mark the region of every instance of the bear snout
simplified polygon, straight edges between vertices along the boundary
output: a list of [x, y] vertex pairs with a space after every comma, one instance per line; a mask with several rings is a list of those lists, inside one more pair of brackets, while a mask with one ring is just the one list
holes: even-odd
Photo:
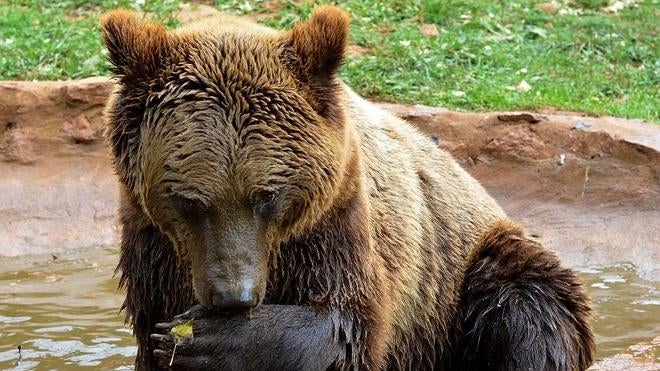
[[211, 300], [211, 305], [213, 309], [224, 311], [236, 311], [247, 310], [257, 306], [260, 300], [260, 296], [258, 288], [251, 279], [245, 279], [233, 285], [228, 285], [223, 282], [216, 282], [210, 283], [209, 287], [211, 291], [209, 296]]

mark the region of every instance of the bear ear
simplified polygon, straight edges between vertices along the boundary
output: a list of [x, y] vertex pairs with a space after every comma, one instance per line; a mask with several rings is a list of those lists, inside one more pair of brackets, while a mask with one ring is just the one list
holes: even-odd
[[336, 101], [340, 86], [336, 73], [343, 60], [349, 32], [349, 18], [347, 14], [336, 6], [323, 6], [316, 9], [312, 14], [309, 20], [297, 24], [287, 35], [287, 63], [307, 91], [307, 100], [321, 116], [332, 119], [339, 119], [340, 113]]
[[349, 31], [349, 18], [346, 12], [334, 6], [323, 6], [314, 10], [309, 20], [296, 24], [291, 32], [291, 43], [294, 52], [299, 59], [300, 65], [310, 77], [317, 76], [329, 76], [336, 72], [343, 59], [346, 47]]
[[145, 78], [154, 77], [164, 65], [171, 47], [171, 38], [164, 25], [140, 19], [134, 11], [122, 9], [107, 12], [100, 18], [100, 24], [103, 36], [115, 74], [127, 77]]

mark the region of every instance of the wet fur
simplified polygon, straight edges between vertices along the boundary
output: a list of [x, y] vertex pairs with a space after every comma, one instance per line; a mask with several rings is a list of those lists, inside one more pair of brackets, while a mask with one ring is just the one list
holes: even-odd
[[[347, 15], [334, 7], [324, 7], [291, 31], [279, 32], [227, 17], [170, 32], [157, 24], [141, 21], [131, 11], [112, 11], [101, 20], [104, 37], [119, 83], [106, 109], [107, 135], [122, 186], [121, 284], [127, 292], [124, 306], [138, 341], [137, 370], [155, 368], [153, 333], [156, 322], [167, 321], [195, 303], [183, 240], [195, 239], [191, 233], [172, 232], [167, 225], [184, 222], [164, 199], [172, 193], [195, 198], [204, 205], [215, 205], [231, 178], [240, 193], [226, 203], [233, 206], [250, 201], [259, 189], [286, 185], [288, 193], [269, 233], [270, 274], [260, 316], [249, 325], [229, 327], [227, 317], [204, 319], [205, 327], [217, 330], [218, 345], [236, 336], [241, 339], [272, 338], [272, 348], [296, 352], [289, 344], [276, 344], [287, 330], [301, 335], [305, 326], [295, 327], [311, 308], [319, 313], [319, 329], [332, 328], [334, 335], [322, 358], [334, 359], [330, 368], [401, 369], [491, 369], [532, 368], [583, 369], [591, 363], [593, 344], [586, 299], [572, 272], [560, 267], [557, 258], [510, 223], [494, 200], [445, 152], [406, 123], [366, 103], [339, 80], [336, 71], [343, 56], [348, 30]], [[219, 368], [233, 365], [221, 354], [203, 359]], [[276, 355], [257, 351], [249, 356], [261, 363]], [[213, 331], [202, 340], [213, 345]], [[292, 359], [290, 366], [312, 363]], [[292, 318], [288, 323], [276, 322], [275, 318]], [[313, 345], [301, 341], [300, 350]]]
[[561, 266], [556, 255], [528, 236], [521, 227], [507, 221], [497, 221], [481, 238], [477, 248], [471, 254], [461, 294], [462, 343], [459, 349], [457, 368], [467, 370], [495, 369], [500, 370], [586, 370], [591, 364], [595, 344], [587, 321], [591, 312], [587, 304], [588, 300], [574, 272]]
[[139, 345], [135, 363], [137, 368], [145, 370], [156, 368], [156, 363], [152, 354], [157, 345], [148, 338], [150, 334], [156, 332], [155, 324], [186, 310], [194, 304], [192, 289], [187, 266], [179, 260], [171, 241], [148, 221], [131, 195], [122, 186], [120, 214], [122, 228], [120, 261], [116, 270], [121, 271], [120, 286], [126, 289], [127, 295], [122, 307], [126, 314], [126, 320], [131, 323]]

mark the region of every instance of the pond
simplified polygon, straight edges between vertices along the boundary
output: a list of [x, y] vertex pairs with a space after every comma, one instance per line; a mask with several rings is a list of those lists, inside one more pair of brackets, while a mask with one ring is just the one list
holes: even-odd
[[[0, 369], [30, 370], [35, 369], [93, 369], [124, 370], [131, 369], [136, 351], [130, 329], [123, 322], [123, 314], [118, 312], [123, 298], [117, 290], [117, 279], [112, 277], [117, 258], [118, 248], [71, 250], [55, 256], [46, 255], [0, 258]], [[598, 347], [598, 358], [610, 356], [623, 351], [630, 345], [651, 340], [660, 333], [660, 284], [639, 278], [631, 265], [582, 268], [580, 272], [597, 312], [594, 321]], [[18, 345], [21, 345], [21, 361], [18, 362]]]

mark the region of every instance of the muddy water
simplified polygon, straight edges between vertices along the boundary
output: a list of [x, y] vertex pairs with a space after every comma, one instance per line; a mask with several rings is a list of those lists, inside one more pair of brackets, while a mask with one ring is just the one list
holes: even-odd
[[[122, 301], [121, 294], [116, 290], [117, 280], [112, 278], [117, 252], [115, 248], [70, 251], [57, 256], [27, 256], [15, 258], [0, 258], [0, 369], [61, 369], [72, 370], [82, 368], [118, 370], [130, 369], [135, 352], [134, 342], [118, 311]], [[598, 357], [605, 357], [624, 351], [630, 345], [649, 340], [660, 333], [660, 284], [640, 279], [631, 266], [622, 265], [613, 267], [584, 269], [580, 272], [592, 298], [597, 314], [594, 321], [599, 346]], [[17, 347], [20, 343], [22, 349], [19, 363]]]
[[123, 324], [123, 316], [118, 312], [122, 302], [121, 294], [117, 291], [117, 280], [112, 278], [116, 259], [117, 249], [71, 250], [54, 258], [50, 255], [28, 256], [13, 258], [0, 258], [0, 370], [16, 366], [18, 357], [17, 345], [22, 345], [22, 359], [17, 369], [45, 369], [74, 370], [79, 368], [94, 369], [129, 369], [136, 352], [130, 329]]
[[[623, 352], [631, 345], [649, 341], [660, 334], [660, 282], [654, 282], [643, 280], [637, 275], [633, 266], [624, 264], [610, 267], [580, 269], [579, 271], [592, 302], [592, 306], [595, 310], [595, 315], [593, 323], [598, 347], [598, 357], [602, 358]], [[649, 355], [660, 363], [660, 354]]]

